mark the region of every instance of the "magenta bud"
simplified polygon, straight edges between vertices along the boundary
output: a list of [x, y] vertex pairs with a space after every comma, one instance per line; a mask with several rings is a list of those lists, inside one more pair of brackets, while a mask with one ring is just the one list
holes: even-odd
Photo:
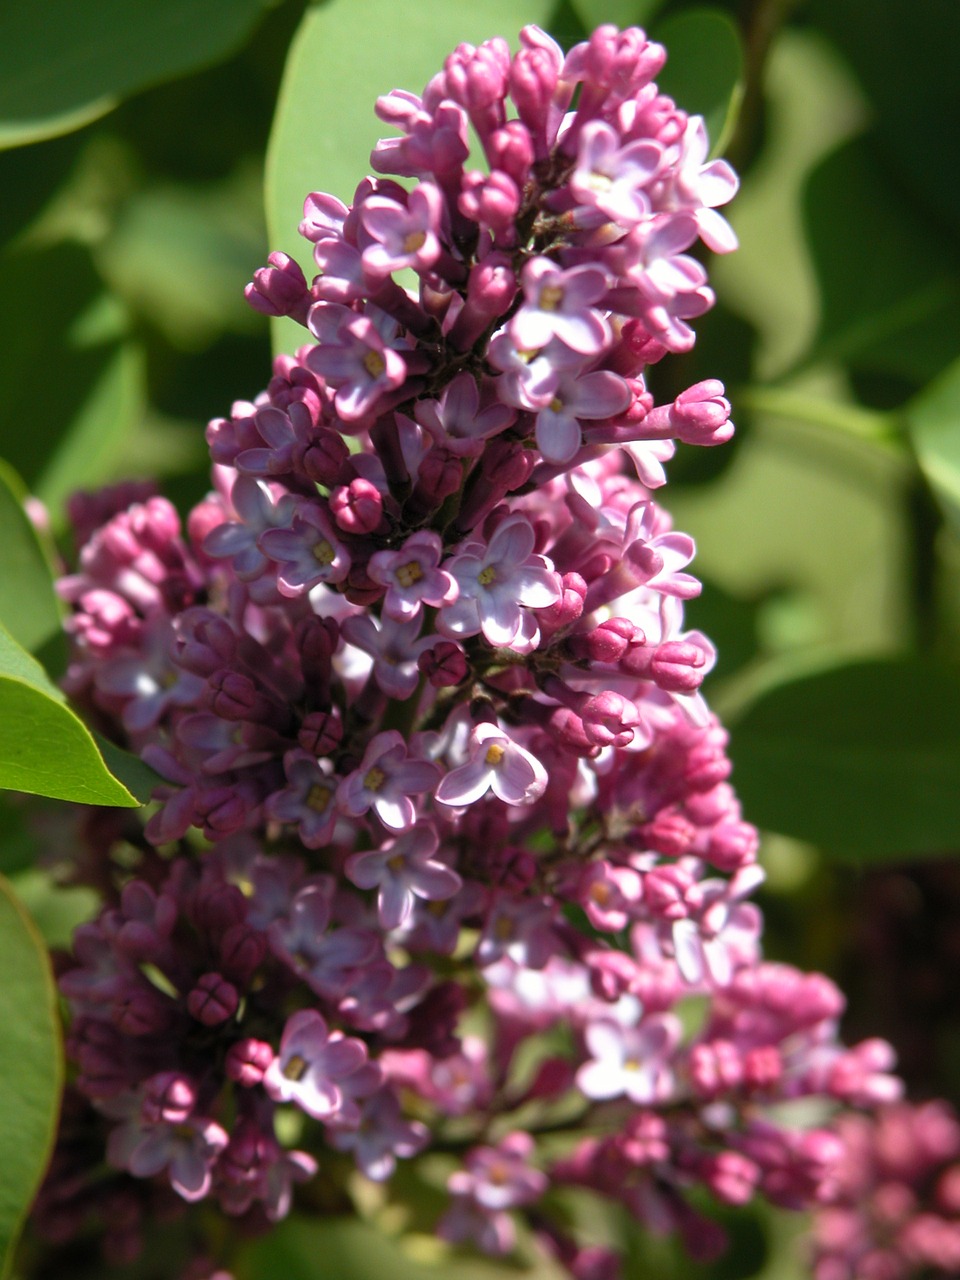
[[669, 857], [680, 857], [688, 852], [696, 837], [696, 828], [685, 816], [675, 810], [664, 809], [642, 828], [642, 837], [651, 849]]
[[729, 422], [731, 407], [724, 395], [724, 386], [718, 379], [708, 379], [692, 386], [676, 397], [670, 412], [670, 420], [677, 437], [687, 443], [712, 446], [724, 443], [730, 439], [734, 432], [733, 424]]
[[210, 675], [204, 695], [204, 701], [216, 715], [227, 720], [243, 720], [253, 717], [258, 706], [259, 696], [256, 686], [250, 677], [240, 672], [222, 669]]
[[253, 281], [245, 287], [244, 294], [249, 304], [263, 314], [274, 317], [288, 316], [304, 324], [311, 300], [306, 280], [299, 264], [283, 252], [271, 252], [268, 257], [269, 266], [254, 271]]
[[349, 450], [341, 436], [327, 428], [322, 428], [315, 434], [303, 455], [302, 465], [309, 478], [322, 485], [330, 486], [336, 483], [349, 456]]
[[192, 1017], [209, 1027], [219, 1025], [234, 1016], [239, 1004], [239, 997], [235, 987], [215, 971], [202, 975], [187, 997], [187, 1008]]
[[575, 659], [611, 665], [617, 664], [631, 646], [642, 645], [644, 639], [642, 631], [626, 618], [615, 617], [607, 620], [589, 632], [580, 632], [570, 636], [566, 643], [571, 654]]
[[699, 688], [703, 679], [702, 669], [706, 662], [706, 656], [702, 649], [692, 643], [680, 641], [671, 641], [658, 645], [651, 658], [648, 674], [660, 688], [667, 692], [690, 693]]
[[229, 926], [223, 933], [219, 950], [222, 969], [231, 979], [240, 983], [247, 983], [265, 958], [267, 950], [267, 943], [264, 935], [245, 922], [239, 922]]
[[731, 821], [720, 824], [711, 832], [706, 855], [710, 862], [719, 869], [731, 873], [744, 865], [754, 862], [759, 845], [759, 838], [755, 827], [745, 822]]
[[383, 513], [382, 497], [374, 484], [364, 478], [356, 478], [347, 485], [336, 486], [330, 494], [329, 505], [332, 516], [339, 528], [348, 533], [362, 535], [374, 532], [381, 522]]
[[512, 120], [493, 132], [487, 142], [487, 156], [492, 170], [501, 170], [511, 178], [518, 188], [522, 190], [529, 177], [530, 170], [535, 158], [533, 145], [528, 128], [520, 120]]
[[146, 1083], [140, 1117], [148, 1124], [164, 1123], [179, 1124], [186, 1120], [191, 1113], [196, 1101], [196, 1089], [188, 1077], [172, 1072], [165, 1072], [152, 1077]]
[[441, 640], [436, 645], [420, 654], [418, 661], [418, 668], [434, 688], [451, 687], [459, 684], [466, 679], [469, 673], [469, 663], [461, 647], [453, 641]]
[[305, 716], [298, 733], [298, 740], [302, 748], [318, 758], [331, 755], [341, 743], [343, 735], [343, 724], [336, 709], [329, 712], [312, 712]]
[[129, 987], [114, 1000], [110, 1010], [111, 1019], [118, 1029], [126, 1035], [135, 1037], [155, 1034], [167, 1030], [172, 1022], [172, 1011], [169, 1005], [161, 996], [150, 989]]
[[274, 1059], [274, 1051], [268, 1043], [248, 1037], [234, 1043], [227, 1052], [225, 1060], [225, 1070], [227, 1077], [245, 1087], [254, 1087], [260, 1083], [266, 1071]]

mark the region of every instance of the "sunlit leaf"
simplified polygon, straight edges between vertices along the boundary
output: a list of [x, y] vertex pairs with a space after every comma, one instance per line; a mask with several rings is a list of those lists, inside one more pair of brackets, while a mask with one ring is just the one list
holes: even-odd
[[104, 114], [130, 93], [223, 59], [243, 42], [264, 10], [264, 0], [139, 0], [135, 5], [126, 0], [31, 0], [31, 4], [6, 4], [0, 13], [0, 147], [16, 146], [71, 131]]
[[0, 1086], [4, 1102], [0, 1110], [0, 1242], [0, 1275], [8, 1274], [12, 1250], [47, 1163], [55, 1135], [63, 1073], [56, 991], [47, 952], [37, 931], [6, 881], [0, 876], [0, 970], [6, 977], [0, 985]]
[[[375, 99], [398, 86], [419, 94], [450, 51], [463, 41], [475, 43], [500, 34], [515, 43], [518, 30], [530, 21], [544, 25], [553, 5], [543, 0], [478, 0], [466, 7], [453, 6], [446, 0], [422, 0], [399, 11], [394, 0], [334, 0], [306, 11], [290, 52], [268, 150], [266, 201], [270, 246], [296, 257], [310, 277], [313, 273], [310, 246], [297, 235], [304, 198], [310, 191], [324, 190], [349, 203], [359, 181], [370, 171], [369, 156], [378, 139], [394, 132], [374, 116]], [[275, 326], [275, 347], [292, 350], [304, 341], [304, 330], [287, 320]]]
[[731, 749], [737, 787], [747, 813], [761, 827], [823, 846], [827, 851], [867, 858], [936, 854], [960, 848], [960, 733], [960, 674], [913, 658], [855, 661], [791, 679], [763, 691], [731, 725]]
[[917, 396], [905, 409], [905, 415], [919, 463], [938, 497], [956, 533], [960, 536], [960, 359], [951, 365], [941, 377]]
[[50, 682], [42, 667], [0, 627], [0, 784], [2, 788], [91, 804], [137, 807], [138, 801], [108, 770], [90, 732], [67, 705], [61, 692]]
[[652, 33], [667, 48], [668, 62], [658, 77], [658, 85], [688, 113], [703, 115], [714, 155], [722, 151], [732, 133], [742, 92], [743, 56], [737, 31], [731, 19], [719, 10], [704, 8], [678, 14], [655, 24]]

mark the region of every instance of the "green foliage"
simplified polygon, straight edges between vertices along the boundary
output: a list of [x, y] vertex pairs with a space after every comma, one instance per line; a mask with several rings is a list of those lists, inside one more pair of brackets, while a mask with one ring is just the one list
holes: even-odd
[[121, 98], [144, 87], [210, 64], [230, 53], [245, 38], [263, 11], [263, 0], [137, 0], [108, 0], [79, 4], [72, 0], [35, 0], [29, 5], [4, 5], [0, 29], [0, 146], [18, 146], [76, 129], [110, 110]]
[[0, 1276], [8, 1275], [14, 1246], [45, 1167], [54, 1139], [63, 1074], [56, 992], [45, 945], [8, 884], [0, 876], [0, 969], [6, 977], [0, 987], [0, 1086], [4, 1102], [0, 1112], [0, 1232]]
[[906, 407], [905, 415], [919, 463], [928, 481], [933, 488], [956, 535], [960, 536], [960, 361], [955, 361], [936, 381], [927, 387]]
[[705, 8], [682, 12], [655, 24], [651, 34], [666, 46], [669, 60], [658, 78], [658, 85], [689, 113], [703, 115], [714, 155], [722, 154], [730, 140], [743, 91], [743, 59], [738, 32], [731, 19], [718, 10]]
[[140, 802], [109, 772], [89, 730], [66, 704], [61, 692], [52, 684], [41, 666], [0, 626], [0, 787], [84, 803], [135, 807]]
[[846, 663], [811, 674], [785, 679], [757, 697], [733, 723], [731, 748], [737, 786], [747, 812], [762, 826], [822, 845], [834, 852], [870, 859], [938, 854], [960, 848], [960, 735], [960, 674], [911, 657]]
[[0, 582], [0, 618], [14, 640], [34, 653], [61, 630], [61, 609], [54, 592], [51, 572], [46, 552], [23, 507], [25, 488], [17, 475], [0, 462], [0, 544], [4, 549], [4, 564]]

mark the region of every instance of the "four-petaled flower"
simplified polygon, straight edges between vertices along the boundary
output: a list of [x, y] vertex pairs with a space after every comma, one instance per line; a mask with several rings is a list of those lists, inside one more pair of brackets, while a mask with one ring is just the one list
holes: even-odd
[[329, 1032], [323, 1016], [314, 1010], [300, 1010], [288, 1019], [281, 1040], [279, 1054], [269, 1066], [263, 1078], [263, 1085], [270, 1097], [279, 1102], [292, 1102], [317, 1119], [325, 1120], [335, 1116], [342, 1104], [343, 1094], [338, 1086], [340, 1081], [358, 1071], [367, 1061], [367, 1047], [358, 1039], [345, 1037], [340, 1031]]

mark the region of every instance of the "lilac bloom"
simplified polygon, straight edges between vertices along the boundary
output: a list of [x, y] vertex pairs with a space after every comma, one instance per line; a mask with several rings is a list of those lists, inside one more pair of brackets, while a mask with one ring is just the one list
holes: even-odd
[[392, 1089], [386, 1088], [376, 1093], [364, 1104], [357, 1127], [347, 1130], [328, 1126], [327, 1135], [332, 1146], [341, 1151], [352, 1151], [358, 1167], [372, 1181], [384, 1181], [392, 1175], [396, 1166], [396, 1157], [409, 1158], [419, 1153], [429, 1141], [429, 1130], [420, 1121], [409, 1121], [403, 1118], [397, 1098]]
[[360, 209], [360, 216], [364, 229], [374, 241], [363, 250], [363, 266], [373, 277], [383, 277], [403, 268], [411, 268], [422, 273], [428, 270], [441, 254], [439, 235], [444, 208], [444, 199], [438, 187], [432, 182], [422, 181], [410, 192], [406, 207], [390, 197], [375, 195], [365, 200]]
[[656, 209], [691, 211], [695, 217], [701, 239], [716, 253], [728, 253], [739, 247], [736, 234], [725, 219], [714, 210], [730, 201], [739, 189], [739, 179], [729, 164], [721, 159], [705, 163], [710, 148], [703, 119], [699, 116], [691, 116], [688, 121], [678, 155], [665, 171], [661, 189], [653, 196]]
[[651, 501], [645, 501], [634, 505], [629, 514], [624, 535], [624, 546], [628, 551], [635, 544], [641, 544], [652, 553], [660, 565], [651, 576], [644, 575], [644, 585], [662, 594], [687, 599], [700, 595], [701, 584], [695, 577], [681, 571], [693, 560], [696, 550], [694, 541], [689, 535], [662, 529], [662, 514]]
[[315, 436], [314, 420], [307, 406], [299, 401], [292, 401], [284, 411], [274, 407], [260, 408], [253, 420], [257, 431], [267, 447], [247, 448], [238, 454], [234, 464], [239, 472], [262, 476], [282, 476], [294, 470]]
[[149, 1124], [133, 1117], [111, 1131], [107, 1148], [107, 1158], [110, 1163], [140, 1178], [151, 1177], [167, 1169], [171, 1186], [184, 1200], [195, 1201], [202, 1199], [210, 1190], [213, 1168], [220, 1154], [228, 1144], [228, 1135], [219, 1124], [199, 1116], [189, 1116], [174, 1123], [162, 1122]]
[[306, 197], [303, 207], [304, 216], [299, 226], [299, 233], [310, 241], [316, 243], [343, 235], [345, 225], [350, 213], [348, 207], [335, 196], [325, 193], [311, 193]]
[[292, 1102], [318, 1120], [328, 1119], [339, 1111], [343, 1098], [338, 1082], [360, 1069], [367, 1060], [366, 1046], [359, 1040], [345, 1037], [339, 1031], [329, 1032], [322, 1016], [314, 1010], [300, 1010], [289, 1018], [284, 1029], [278, 1054], [264, 1075], [263, 1086], [270, 1097], [278, 1102]]
[[345, 778], [338, 788], [337, 799], [342, 811], [353, 817], [359, 817], [372, 809], [381, 822], [392, 831], [401, 831], [413, 826], [416, 815], [416, 806], [410, 797], [430, 790], [437, 782], [440, 772], [439, 767], [427, 760], [407, 756], [407, 743], [397, 730], [389, 730], [377, 734], [368, 745], [358, 769]]
[[619, 133], [608, 123], [591, 120], [580, 132], [577, 165], [570, 179], [570, 189], [582, 205], [597, 208], [615, 222], [626, 228], [636, 225], [649, 215], [651, 208], [650, 197], [647, 188], [663, 161], [663, 146], [651, 139], [642, 139], [622, 147]]
[[626, 410], [631, 400], [631, 392], [626, 382], [614, 372], [597, 371], [579, 375], [569, 373], [560, 375], [552, 399], [537, 414], [535, 433], [537, 445], [545, 461], [558, 465], [570, 462], [582, 445], [581, 419], [603, 419]]
[[481, 410], [477, 381], [471, 373], [464, 371], [456, 376], [445, 388], [439, 401], [427, 399], [418, 401], [416, 408], [417, 421], [426, 429], [435, 441], [457, 455], [475, 456], [482, 452], [483, 441], [505, 430], [515, 419], [516, 415], [507, 404], [494, 402]]
[[297, 503], [292, 510], [289, 527], [269, 529], [258, 538], [258, 546], [270, 559], [279, 562], [277, 585], [282, 595], [289, 597], [303, 595], [319, 583], [340, 583], [347, 577], [351, 563], [350, 556], [324, 511], [318, 504], [304, 501]]
[[274, 921], [269, 927], [268, 938], [275, 953], [300, 975], [321, 995], [329, 999], [339, 999], [346, 991], [356, 970], [371, 963], [382, 951], [377, 936], [369, 932], [347, 927], [329, 930], [330, 902], [333, 891], [333, 882], [326, 878], [323, 883], [312, 883], [305, 886], [295, 895], [287, 918]]
[[311, 309], [308, 325], [320, 343], [308, 352], [305, 362], [308, 368], [322, 376], [330, 386], [336, 388], [335, 403], [337, 411], [346, 422], [355, 422], [368, 416], [385, 393], [400, 387], [407, 375], [407, 366], [402, 356], [386, 343], [371, 319], [336, 304], [320, 302]]
[[504, 373], [495, 383], [497, 394], [504, 403], [519, 408], [536, 410], [548, 405], [553, 396], [563, 370], [581, 368], [588, 360], [556, 340], [551, 340], [543, 348], [519, 349], [506, 328], [493, 336], [488, 347], [487, 358], [493, 367]]
[[277, 498], [269, 484], [247, 475], [239, 475], [231, 488], [230, 502], [239, 518], [239, 522], [226, 522], [213, 528], [204, 539], [203, 548], [207, 555], [216, 558], [231, 558], [235, 574], [242, 581], [252, 581], [264, 573], [270, 562], [257, 543], [260, 535], [268, 530], [287, 526], [295, 508], [295, 500], [288, 495]]
[[438, 567], [443, 554], [443, 544], [438, 534], [428, 530], [419, 530], [407, 538], [399, 550], [375, 552], [366, 568], [369, 578], [387, 588], [382, 611], [395, 621], [404, 622], [419, 618], [423, 604], [438, 607], [452, 603], [457, 597], [458, 587], [454, 578], [446, 571]]
[[460, 638], [481, 633], [492, 646], [508, 647], [520, 635], [526, 609], [548, 607], [562, 597], [559, 579], [547, 559], [533, 552], [535, 537], [533, 528], [524, 515], [512, 514], [499, 524], [486, 547], [480, 542], [467, 543], [463, 552], [447, 562], [447, 567], [458, 582], [460, 594], [456, 602], [440, 609], [436, 628], [449, 638]]
[[707, 285], [707, 274], [701, 264], [681, 251], [694, 243], [698, 234], [698, 224], [692, 214], [682, 212], [675, 214], [660, 214], [632, 230], [621, 244], [614, 246], [611, 253], [617, 273], [625, 278], [625, 284], [611, 292], [609, 303], [618, 312], [639, 317], [651, 335], [671, 351], [686, 352], [694, 345], [695, 333], [686, 321], [702, 314], [712, 306], [715, 297]]
[[377, 888], [379, 923], [383, 929], [392, 930], [406, 923], [412, 912], [415, 899], [440, 900], [449, 899], [459, 891], [462, 881], [456, 872], [431, 856], [437, 851], [438, 837], [433, 828], [418, 822], [407, 832], [395, 839], [386, 841], [382, 849], [350, 855], [345, 864], [345, 873], [354, 884], [363, 889]]
[[447, 1187], [456, 1196], [468, 1196], [485, 1209], [493, 1212], [529, 1204], [541, 1197], [549, 1187], [547, 1177], [528, 1163], [534, 1149], [533, 1139], [527, 1133], [515, 1132], [506, 1136], [496, 1146], [474, 1148], [465, 1157], [465, 1168], [451, 1175]]
[[119, 651], [96, 670], [95, 685], [100, 692], [123, 700], [122, 721], [128, 731], [135, 733], [152, 728], [173, 708], [196, 704], [205, 686], [203, 679], [176, 666], [173, 661], [176, 634], [169, 618], [164, 614], [158, 614], [145, 624], [139, 653]]
[[557, 952], [558, 942], [555, 926], [557, 907], [545, 899], [515, 898], [500, 894], [489, 914], [476, 951], [476, 963], [484, 968], [506, 959], [523, 968], [535, 970], [543, 968]]
[[471, 747], [469, 761], [445, 774], [434, 794], [439, 802], [457, 807], [465, 807], [477, 801], [491, 789], [497, 798], [510, 805], [520, 805], [532, 803], [543, 795], [548, 781], [547, 772], [537, 758], [513, 740], [498, 724], [485, 722], [475, 726], [470, 736]]
[[273, 757], [275, 749], [281, 740], [270, 730], [255, 724], [226, 721], [214, 714], [201, 712], [189, 715], [178, 721], [175, 730], [175, 737], [186, 746], [200, 752], [205, 756], [200, 767], [204, 773], [214, 775], [261, 763]]
[[297, 824], [300, 838], [307, 848], [314, 849], [322, 847], [330, 842], [338, 816], [335, 797], [338, 780], [333, 774], [332, 765], [326, 760], [318, 760], [306, 751], [295, 749], [285, 753], [283, 763], [288, 783], [287, 787], [270, 795], [266, 802], [265, 811], [268, 817], [276, 821]]
[[592, 1058], [578, 1069], [576, 1080], [578, 1086], [588, 1098], [599, 1100], [625, 1095], [632, 1101], [640, 1105], [661, 1102], [668, 1098], [673, 1087], [670, 1059], [681, 1035], [680, 1022], [672, 1015], [655, 1015], [641, 1021], [638, 1026], [628, 1028], [607, 1020], [590, 1023], [583, 1035]]
[[345, 305], [364, 297], [369, 289], [363, 266], [363, 262], [360, 250], [340, 237], [327, 237], [315, 244], [314, 259], [319, 273], [314, 282], [313, 290], [318, 300]]
[[346, 642], [374, 658], [373, 673], [378, 685], [388, 697], [404, 700], [412, 696], [420, 680], [418, 661], [420, 654], [431, 647], [436, 641], [436, 636], [419, 637], [421, 622], [418, 616], [401, 624], [386, 616], [381, 620], [369, 614], [357, 614], [345, 619], [341, 628], [341, 634]]
[[547, 257], [531, 259], [524, 267], [521, 277], [526, 301], [507, 326], [510, 336], [518, 348], [527, 350], [543, 348], [554, 338], [574, 351], [584, 355], [597, 355], [610, 343], [612, 335], [608, 320], [591, 306], [605, 297], [609, 287], [609, 278], [604, 268], [595, 264], [582, 264], [564, 270]]

